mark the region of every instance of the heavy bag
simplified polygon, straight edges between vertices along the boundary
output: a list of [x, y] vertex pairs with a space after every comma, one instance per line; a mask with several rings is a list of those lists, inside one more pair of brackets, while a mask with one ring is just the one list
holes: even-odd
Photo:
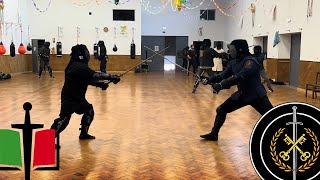
[[25, 54], [26, 53], [26, 49], [22, 43], [21, 43], [18, 49], [19, 54]]
[[118, 49], [117, 48], [116, 44], [114, 44], [113, 51], [116, 52], [117, 52]]
[[94, 59], [98, 59], [99, 57], [99, 48], [97, 43], [95, 43], [94, 46]]
[[57, 57], [62, 57], [62, 43], [61, 42], [57, 42], [56, 46], [57, 52]]
[[32, 47], [30, 43], [28, 43], [27, 48], [28, 51], [32, 51]]
[[6, 53], [6, 49], [2, 42], [0, 42], [0, 55], [4, 55]]
[[11, 57], [15, 57], [16, 53], [15, 52], [15, 46], [13, 42], [12, 42], [10, 46], [10, 55]]
[[136, 54], [135, 50], [136, 52], [136, 48], [134, 43], [132, 41], [131, 45], [131, 49], [130, 54], [131, 59], [135, 59]]

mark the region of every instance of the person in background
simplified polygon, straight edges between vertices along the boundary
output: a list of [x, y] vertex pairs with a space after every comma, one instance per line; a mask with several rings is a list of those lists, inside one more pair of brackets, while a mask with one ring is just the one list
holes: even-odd
[[[213, 65], [212, 70], [215, 74], [218, 74], [223, 71], [223, 65], [222, 61], [223, 61], [221, 57], [217, 57], [213, 58], [214, 67]], [[224, 50], [222, 48], [222, 43], [219, 41], [218, 40], [216, 48], [214, 48], [215, 51], [220, 54], [224, 53]]]
[[254, 57], [258, 60], [260, 67], [260, 75], [264, 80], [264, 82], [266, 82], [268, 89], [270, 92], [274, 92], [274, 90], [272, 89], [270, 81], [268, 76], [265, 70], [263, 62], [265, 59], [265, 55], [266, 54], [262, 53], [262, 47], [260, 46], [255, 46], [254, 49]]
[[46, 66], [49, 72], [51, 80], [52, 79], [54, 78], [52, 71], [52, 69], [49, 63], [50, 59], [50, 42], [45, 42], [43, 46], [39, 50], [40, 63], [39, 74], [39, 79], [41, 79], [42, 71], [43, 71]]
[[[193, 72], [195, 75], [196, 71], [196, 54], [193, 44], [192, 46], [191, 44], [190, 49], [188, 52], [188, 57], [189, 63], [188, 70], [189, 72], [192, 65], [193, 68]], [[188, 71], [188, 76], [189, 74], [189, 73]]]
[[100, 41], [99, 40], [98, 45], [100, 49], [100, 51], [98, 59], [100, 62], [100, 72], [107, 74], [105, 73], [107, 73], [106, 70], [107, 58], [108, 60], [107, 52], [104, 42], [105, 41]]
[[[184, 48], [182, 53], [183, 57], [183, 68], [187, 69], [188, 67], [187, 68], [188, 64], [187, 66], [188, 62], [188, 56], [189, 46], [188, 46]], [[184, 71], [183, 69], [182, 71]]]

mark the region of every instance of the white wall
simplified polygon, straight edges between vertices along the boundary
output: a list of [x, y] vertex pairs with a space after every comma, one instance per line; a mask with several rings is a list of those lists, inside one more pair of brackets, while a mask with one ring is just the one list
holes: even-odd
[[[62, 27], [63, 37], [59, 40], [62, 42], [63, 50], [63, 54], [69, 54], [71, 50], [71, 47], [77, 44], [77, 27], [80, 27], [80, 36], [79, 43], [86, 44], [91, 53], [93, 53], [93, 45], [96, 41], [96, 32], [95, 27], [99, 27], [100, 40], [104, 40], [109, 55], [130, 55], [130, 45], [132, 41], [132, 28], [135, 28], [134, 39], [136, 46], [136, 54], [140, 56], [141, 42], [141, 7], [139, 1], [131, 1], [123, 5], [115, 5], [106, 1], [97, 1], [101, 3], [99, 5], [94, 1], [86, 6], [78, 6], [72, 3], [77, 2], [83, 2], [85, 1], [53, 0], [51, 6], [46, 12], [42, 13], [39, 12], [35, 9], [31, 0], [28, 0], [28, 14], [31, 20], [31, 38], [36, 39], [45, 39], [51, 42], [51, 47], [55, 46], [57, 45], [52, 43], [52, 39], [55, 38], [57, 43], [58, 37], [58, 27]], [[130, 22], [128, 21], [113, 21], [113, 9], [135, 9], [135, 21]], [[128, 33], [127, 37], [119, 37], [120, 27], [125, 25], [128, 27]], [[48, 1], [38, 1], [37, 2], [40, 8], [45, 8]], [[114, 41], [114, 27], [117, 27], [118, 36]], [[111, 51], [115, 42], [119, 50], [116, 52]], [[103, 32], [103, 27], [108, 27], [110, 32]], [[90, 17], [89, 12], [93, 12]]]
[[[28, 31], [27, 33], [29, 21], [26, 9], [27, 4], [25, 0], [9, 0], [4, 2], [5, 7], [4, 8], [3, 12], [4, 16], [4, 24], [2, 27], [2, 41], [6, 49], [6, 54], [7, 56], [10, 52], [10, 46], [13, 39], [16, 49], [16, 54], [18, 54], [18, 49], [21, 42], [21, 34], [20, 27], [18, 23], [18, 9], [19, 11], [20, 23], [22, 23], [22, 32], [23, 30], [22, 42], [26, 48], [29, 41], [28, 40]], [[11, 26], [11, 22], [12, 24], [12, 29]]]
[[[194, 41], [206, 39], [211, 39], [212, 42], [217, 41], [224, 40], [225, 36], [225, 20], [228, 18], [224, 16], [216, 9], [216, 21], [200, 21], [200, 9], [215, 9], [215, 7], [211, 1], [212, 0], [205, 0], [203, 4], [199, 7], [195, 9], [191, 10], [188, 9], [179, 11], [173, 11], [170, 4], [166, 6], [166, 8], [159, 9], [153, 7], [161, 7], [162, 3], [158, 0], [149, 2], [151, 2], [148, 8], [147, 3], [142, 3], [142, 36], [189, 36], [189, 45]], [[190, 7], [194, 7], [200, 4], [204, 0], [193, 0], [191, 5], [187, 5]], [[203, 35], [199, 37], [198, 28], [203, 26]], [[166, 33], [162, 33], [164, 27], [166, 27]], [[146, 0], [143, 2], [147, 2]], [[151, 14], [156, 13], [158, 14]]]
[[[252, 28], [252, 14], [250, 11], [244, 14], [242, 29], [239, 24], [240, 17], [234, 18], [228, 18], [226, 36], [226, 40], [230, 41], [239, 38], [246, 38], [250, 46], [258, 42], [253, 41], [255, 36], [268, 36], [268, 57], [273, 58], [290, 58], [290, 50], [289, 39], [287, 33], [301, 32], [301, 60], [316, 61], [320, 61], [320, 52], [318, 48], [317, 42], [319, 38], [317, 34], [320, 32], [320, 12], [318, 11], [320, 8], [320, 1], [313, 1], [313, 17], [307, 18], [307, 1], [295, 0], [259, 0], [255, 2], [256, 7], [255, 20], [255, 26]], [[238, 14], [249, 7], [252, 1], [250, 0], [241, 0], [239, 5], [232, 9], [231, 14]], [[277, 46], [273, 48], [273, 42], [276, 31], [280, 31], [281, 37], [281, 42]], [[275, 17], [268, 14], [268, 9], [271, 9], [272, 5], [276, 5]], [[287, 19], [291, 19], [291, 22], [288, 22]]]

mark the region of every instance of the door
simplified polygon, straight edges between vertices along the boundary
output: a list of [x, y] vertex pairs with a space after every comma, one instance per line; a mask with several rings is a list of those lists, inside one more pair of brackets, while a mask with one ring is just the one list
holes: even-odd
[[[164, 69], [164, 59], [162, 56], [156, 55], [155, 54], [154, 52], [145, 48], [145, 46], [149, 48], [158, 52], [158, 53], [165, 48], [165, 37], [157, 36], [142, 36], [141, 41], [141, 55], [142, 60], [144, 60], [154, 55], [156, 56], [153, 57], [149, 59], [153, 61], [152, 62], [148, 62], [148, 69], [151, 71], [163, 71]], [[159, 54], [164, 55], [164, 51]]]
[[[183, 60], [181, 56], [182, 55], [182, 51], [186, 46], [190, 46], [191, 44], [188, 45], [188, 36], [177, 36], [176, 39], [176, 63], [182, 66], [183, 64]], [[176, 69], [181, 71], [181, 68], [176, 68]]]
[[291, 37], [291, 44], [290, 61], [290, 74], [289, 83], [291, 86], [298, 87], [299, 75], [299, 66], [300, 58], [301, 40], [301, 34], [299, 33], [297, 34], [292, 34]]

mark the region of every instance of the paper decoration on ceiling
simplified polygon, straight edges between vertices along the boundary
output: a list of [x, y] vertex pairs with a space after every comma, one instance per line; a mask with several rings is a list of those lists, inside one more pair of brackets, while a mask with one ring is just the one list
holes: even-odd
[[38, 7], [36, 3], [35, 4], [34, 0], [32, 0], [33, 4], [37, 11], [38, 11], [42, 13], [47, 11], [51, 5], [52, 1], [53, 0], [49, 0], [49, 2], [47, 6], [44, 10], [42, 10], [39, 8]]
[[182, 7], [185, 5], [186, 1], [184, 0], [174, 0], [174, 4], [178, 10], [179, 11], [181, 11]]
[[251, 3], [250, 8], [250, 10], [252, 14], [252, 27], [254, 27], [255, 16], [256, 8], [255, 4], [253, 3]]
[[311, 17], [312, 16], [313, 4], [313, 0], [308, 0], [308, 6], [307, 13], [307, 17]]

